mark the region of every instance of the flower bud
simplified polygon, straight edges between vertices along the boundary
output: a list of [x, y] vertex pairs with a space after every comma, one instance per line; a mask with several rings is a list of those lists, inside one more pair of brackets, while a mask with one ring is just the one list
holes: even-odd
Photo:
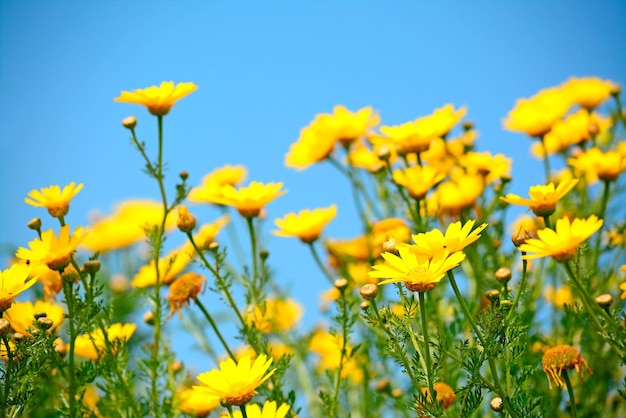
[[473, 121], [472, 121], [467, 120], [462, 123], [462, 127], [465, 132], [469, 131], [474, 128], [474, 124]]
[[391, 151], [389, 147], [385, 145], [382, 145], [378, 150], [376, 154], [378, 158], [384, 161], [390, 160], [391, 156]]
[[28, 227], [29, 228], [36, 231], [39, 231], [41, 227], [42, 223], [40, 218], [33, 218], [33, 219], [29, 221], [27, 225]]
[[493, 411], [498, 412], [502, 412], [504, 408], [503, 402], [501, 398], [499, 397], [494, 397], [490, 402], [490, 406]]
[[495, 271], [495, 277], [497, 281], [503, 284], [505, 284], [511, 279], [512, 275], [512, 273], [510, 269], [505, 267], [502, 267]]
[[365, 285], [361, 287], [360, 292], [361, 297], [366, 300], [371, 300], [375, 299], [378, 293], [378, 286], [374, 284], [365, 284]]
[[375, 390], [378, 392], [383, 392], [387, 391], [390, 387], [390, 382], [389, 380], [385, 378], [381, 378], [380, 380], [376, 382], [375, 386]]
[[369, 309], [370, 305], [371, 304], [367, 301], [362, 301], [359, 306], [362, 311], [367, 311]]
[[10, 332], [11, 328], [11, 326], [8, 320], [4, 318], [0, 318], [0, 335], [2, 336], [6, 335]]
[[90, 260], [84, 263], [84, 269], [88, 274], [93, 274], [97, 273], [100, 269], [101, 265], [100, 261], [96, 260]]
[[498, 304], [500, 300], [500, 293], [497, 289], [492, 289], [485, 292], [485, 297], [493, 304]]
[[596, 303], [602, 308], [606, 310], [607, 309], [612, 305], [613, 301], [613, 297], [609, 294], [602, 294], [595, 298]]
[[61, 356], [59, 357], [64, 357], [67, 352], [67, 346], [63, 341], [61, 338], [57, 338], [53, 343], [54, 350]]
[[154, 325], [155, 321], [154, 313], [150, 311], [148, 311], [144, 314], [143, 319], [144, 323], [148, 324], [149, 325]]
[[52, 320], [46, 317], [41, 317], [37, 319], [36, 324], [37, 322], [37, 327], [42, 330], [46, 330], [50, 329], [54, 325]]
[[179, 177], [184, 181], [188, 179], [189, 175], [190, 174], [186, 171], [184, 170], [179, 173]]
[[259, 252], [259, 256], [261, 260], [265, 261], [269, 256], [269, 251], [266, 250], [262, 250]]
[[13, 337], [14, 341], [19, 342], [24, 341], [27, 337], [26, 335], [20, 332], [15, 332], [13, 335]]
[[40, 318], [45, 318], [47, 317], [47, 313], [45, 312], [36, 312], [34, 315], [34, 317], [36, 320]]
[[529, 232], [526, 227], [525, 222], [521, 222], [518, 230], [513, 234], [511, 239], [513, 243], [516, 247], [518, 247], [525, 243], [528, 239], [532, 238], [531, 234]]
[[337, 289], [341, 290], [345, 289], [348, 285], [348, 280], [344, 278], [339, 278], [334, 281], [334, 285]]
[[196, 220], [194, 216], [190, 214], [186, 206], [182, 205], [178, 205], [178, 220], [177, 224], [178, 228], [181, 232], [187, 233], [192, 232], [196, 225]]
[[499, 306], [501, 310], [505, 312], [509, 312], [511, 309], [513, 305], [513, 302], [509, 300], [505, 300], [501, 301]]
[[182, 362], [178, 361], [174, 361], [171, 366], [172, 370], [175, 374], [182, 370], [183, 367]]
[[383, 252], [387, 252], [391, 253], [395, 255], [398, 255], [399, 253], [396, 247], [397, 247], [397, 241], [392, 237], [390, 236], [383, 242], [382, 247]]
[[132, 130], [136, 127], [137, 121], [136, 117], [132, 116], [127, 116], [129, 117], [124, 118], [122, 122], [122, 125], [126, 128], [130, 130]]
[[[72, 267], [71, 269], [67, 269], [61, 274], [62, 280], [66, 283], [75, 283], [79, 281], [80, 280], [80, 276]], [[52, 269], [49, 265], [47, 266]], [[69, 265], [69, 260], [68, 263]]]

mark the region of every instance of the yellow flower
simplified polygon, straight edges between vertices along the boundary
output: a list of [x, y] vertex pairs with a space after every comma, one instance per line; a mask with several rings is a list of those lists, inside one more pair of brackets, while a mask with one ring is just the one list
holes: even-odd
[[[450, 386], [443, 382], [437, 382], [433, 384], [433, 388], [436, 394], [436, 399], [443, 409], [446, 409], [450, 407], [454, 401], [456, 397], [454, 391]], [[428, 387], [422, 388], [422, 392], [427, 398], [432, 403], [430, 392]]]
[[413, 245], [408, 245], [413, 253], [427, 256], [432, 258], [445, 252], [452, 254], [460, 251], [480, 238], [480, 233], [488, 226], [485, 222], [472, 231], [475, 221], [470, 219], [463, 226], [460, 221], [450, 224], [446, 230], [445, 235], [438, 229], [434, 229], [428, 232], [412, 235]]
[[[189, 264], [193, 253], [189, 251], [189, 247], [184, 245], [169, 253], [168, 255], [160, 259], [158, 263], [159, 272], [159, 276], [161, 283], [170, 284], [180, 272]], [[149, 264], [142, 266], [130, 284], [136, 288], [144, 288], [156, 284], [157, 280], [155, 265], [154, 259]]]
[[552, 286], [546, 287], [544, 291], [544, 296], [547, 300], [551, 302], [557, 307], [561, 308], [565, 305], [573, 306], [574, 301], [572, 292], [570, 286], [564, 285], [559, 288], [555, 290]]
[[393, 179], [395, 183], [407, 189], [411, 197], [417, 200], [423, 199], [431, 188], [432, 188], [444, 178], [445, 174], [439, 172], [434, 168], [430, 166], [426, 166], [422, 167], [418, 165], [406, 168], [402, 170], [395, 170], [393, 173]]
[[45, 313], [47, 318], [51, 320], [53, 325], [51, 329], [56, 330], [62, 323], [65, 315], [64, 310], [61, 306], [55, 305], [49, 302], [37, 301], [34, 304], [30, 302], [15, 302], [9, 310], [5, 311], [4, 316], [11, 324], [13, 330], [28, 336], [32, 335], [28, 330], [33, 327], [33, 323], [35, 320], [35, 314], [41, 313]]
[[[291, 407], [287, 404], [283, 404], [278, 408], [276, 401], [266, 401], [264, 404], [262, 410], [259, 405], [255, 404], [245, 406], [246, 414], [247, 418], [285, 418]], [[231, 418], [242, 418], [243, 416], [241, 410], [234, 410]]]
[[[90, 228], [91, 232], [81, 245], [92, 251], [103, 252], [123, 248], [145, 239], [146, 234], [145, 230], [161, 224], [163, 217], [163, 205], [155, 201], [147, 200], [128, 200], [116, 205], [112, 215], [96, 220]], [[166, 222], [166, 230], [172, 229], [176, 224], [175, 216], [169, 216]]]
[[250, 326], [254, 325], [259, 331], [266, 333], [288, 331], [298, 322], [302, 315], [302, 307], [295, 301], [291, 299], [281, 299], [267, 298], [263, 304], [258, 304], [248, 310], [246, 314], [246, 323]]
[[281, 190], [283, 184], [279, 182], [277, 183], [269, 183], [265, 184], [258, 182], [251, 182], [248, 186], [237, 189], [230, 185], [225, 185], [222, 189], [222, 196], [216, 199], [216, 203], [234, 207], [243, 216], [249, 218], [258, 216], [262, 208], [275, 199], [285, 194], [287, 190]]
[[32, 190], [28, 195], [29, 198], [25, 198], [26, 203], [36, 207], [45, 207], [51, 216], [58, 218], [65, 216], [69, 211], [69, 204], [72, 198], [82, 189], [83, 185], [82, 183], [77, 185], [73, 182], [64, 187], [62, 192], [59, 185], [52, 185], [47, 188], [43, 188], [39, 190]]
[[541, 137], [551, 130], [552, 126], [564, 116], [569, 109], [571, 103], [567, 94], [561, 88], [556, 87], [548, 89], [543, 89], [534, 96], [527, 99], [519, 99], [504, 121], [504, 127], [508, 130], [525, 133], [533, 137]]
[[202, 417], [208, 416], [210, 412], [220, 407], [219, 397], [215, 396], [209, 396], [199, 391], [189, 388], [185, 388], [177, 393], [179, 409], [184, 412], [193, 416]]
[[578, 173], [584, 173], [587, 183], [592, 184], [598, 181], [598, 179], [605, 181], [613, 181], [617, 179], [620, 173], [626, 170], [626, 155], [618, 151], [609, 151], [603, 152], [597, 148], [591, 148], [576, 157], [568, 158], [568, 164], [572, 166]]
[[550, 389], [553, 382], [560, 387], [565, 387], [566, 383], [562, 376], [562, 372], [567, 370], [574, 369], [581, 375], [581, 380], [583, 377], [583, 367], [591, 374], [593, 374], [587, 363], [576, 348], [568, 345], [561, 345], [548, 349], [544, 354], [542, 360], [542, 367], [547, 376], [549, 381]]
[[291, 145], [285, 157], [285, 166], [291, 168], [301, 171], [318, 162], [325, 160], [333, 152], [335, 145], [335, 138], [325, 135], [317, 123], [315, 119], [311, 124], [300, 131], [300, 135], [297, 141]]
[[237, 364], [230, 358], [224, 361], [220, 362], [220, 370], [215, 369], [205, 373], [199, 374], [198, 379], [205, 385], [192, 387], [206, 395], [218, 396], [222, 402], [232, 405], [239, 406], [243, 405], [250, 401], [256, 392], [256, 388], [265, 382], [274, 373], [276, 369], [267, 372], [273, 361], [270, 357], [268, 360], [266, 354], [260, 354], [252, 364], [251, 357], [246, 356], [239, 360]]
[[276, 235], [284, 237], [296, 237], [305, 243], [310, 243], [317, 240], [323, 229], [336, 216], [337, 210], [336, 205], [332, 205], [326, 208], [320, 208], [312, 210], [306, 209], [301, 211], [297, 214], [293, 213], [286, 214], [284, 218], [275, 220], [275, 225], [280, 229], [272, 232]]
[[485, 177], [486, 185], [502, 178], [510, 178], [511, 163], [511, 159], [501, 154], [492, 155], [490, 152], [469, 152], [459, 157], [459, 165], [465, 168], [467, 173], [470, 175], [478, 174]]
[[[80, 335], [76, 338], [75, 345], [75, 353], [80, 356], [96, 361], [107, 353], [105, 337], [101, 329], [97, 329], [90, 333]], [[128, 341], [136, 329], [136, 324], [127, 324], [115, 323], [105, 328], [106, 333], [106, 337], [112, 346], [113, 354], [115, 354], [119, 344]]]
[[[308, 349], [320, 356], [320, 362], [318, 366], [320, 370], [337, 370], [342, 360], [341, 352], [343, 343], [340, 336], [334, 335], [321, 329], [317, 329], [313, 334]], [[363, 371], [358, 366], [356, 357], [348, 358], [344, 355], [341, 376], [343, 378], [349, 378], [356, 383], [360, 383], [363, 379]], [[346, 348], [347, 352], [352, 352], [352, 347], [346, 343]]]
[[28, 278], [31, 273], [31, 266], [28, 264], [15, 263], [8, 269], [0, 270], [0, 312], [8, 308], [11, 304], [13, 298], [17, 296], [22, 292], [30, 287], [37, 281], [36, 277]]
[[320, 126], [319, 132], [335, 142], [340, 142], [343, 146], [347, 146], [351, 143], [370, 134], [370, 130], [380, 122], [378, 114], [370, 107], [364, 107], [353, 113], [343, 106], [339, 105], [334, 107], [333, 114], [325, 114], [319, 115], [316, 119]]
[[430, 115], [429, 115], [415, 119], [416, 129], [420, 132], [421, 136], [430, 138], [445, 137], [452, 129], [465, 115], [467, 111], [465, 107], [455, 110], [453, 104], [447, 104], [442, 107], [437, 109]]
[[400, 125], [390, 126], [381, 126], [380, 131], [384, 137], [371, 138], [377, 144], [383, 143], [395, 149], [399, 154], [418, 153], [425, 152], [429, 148], [431, 141], [436, 138], [421, 135], [415, 121], [410, 121]]
[[410, 246], [398, 246], [399, 256], [387, 252], [382, 254], [383, 257], [387, 263], [373, 266], [374, 271], [369, 273], [370, 277], [375, 277], [385, 279], [378, 283], [383, 284], [399, 282], [404, 282], [407, 289], [413, 291], [424, 292], [432, 290], [441, 280], [447, 272], [457, 266], [464, 260], [465, 256], [464, 252], [457, 252], [450, 254], [446, 251], [437, 253], [432, 259], [426, 255], [415, 253], [411, 250]]
[[[621, 295], [621, 299], [626, 299], [626, 282], [622, 282], [619, 287], [622, 292], [623, 292]], [[619, 268], [621, 269], [619, 270], [626, 271], [626, 265], [624, 265]]]
[[179, 205], [177, 208], [178, 219], [177, 220], [177, 225], [180, 231], [185, 233], [193, 231], [196, 225], [196, 220], [194, 216], [190, 213], [187, 207], [183, 205]]
[[547, 185], [537, 185], [529, 187], [529, 195], [530, 199], [526, 199], [514, 194], [508, 194], [500, 199], [510, 204], [528, 206], [536, 216], [542, 217], [552, 215], [556, 209], [557, 202], [577, 185], [579, 179], [574, 179], [567, 181], [561, 182], [556, 188], [552, 182]]
[[62, 290], [62, 279], [59, 272], [50, 269], [43, 263], [32, 268], [30, 276], [31, 278], [35, 278], [43, 284], [44, 290], [44, 298], [49, 301], [55, 299], [57, 294]]
[[17, 252], [16, 256], [21, 259], [30, 261], [34, 265], [41, 264], [45, 264], [52, 270], [63, 270], [70, 262], [71, 255], [82, 241], [87, 233], [82, 227], [77, 227], [72, 235], [70, 235], [70, 227], [66, 225], [61, 228], [58, 239], [52, 229], [42, 232], [41, 237], [29, 242], [30, 250], [20, 246]]
[[430, 199], [427, 199], [427, 205], [429, 213], [436, 209], [439, 213], [452, 216], [456, 216], [463, 210], [472, 207], [477, 199], [484, 190], [484, 181], [481, 175], [477, 175], [455, 174], [454, 171], [451, 175], [452, 179], [439, 185]]
[[236, 166], [226, 165], [212, 171], [212, 172], [203, 177], [201, 184], [198, 187], [192, 188], [188, 196], [189, 201], [196, 203], [216, 203], [216, 198], [221, 197], [221, 190], [224, 185], [230, 185], [235, 186], [241, 184], [245, 179], [247, 172], [244, 166], [238, 165]]
[[[367, 146], [360, 142], [356, 142], [350, 147], [349, 154], [346, 159], [346, 162], [357, 168], [362, 168], [372, 173], [377, 173], [385, 167], [386, 163], [383, 159], [380, 158], [376, 150], [380, 150], [383, 145], [375, 145], [373, 151], [368, 148]], [[392, 161], [395, 157], [392, 150], [388, 158]]]
[[562, 84], [562, 88], [572, 103], [578, 104], [588, 109], [593, 109], [610, 97], [611, 94], [617, 90], [618, 86], [610, 80], [603, 80], [597, 77], [585, 77], [581, 78], [571, 77], [568, 81]]
[[[584, 109], [580, 110], [568, 116], [566, 119], [557, 121], [552, 128], [544, 137], [544, 143], [548, 155], [564, 152], [572, 145], [579, 144], [609, 129], [612, 123], [611, 118], [605, 118], [595, 113], [590, 114], [588, 110]], [[544, 158], [544, 152], [543, 147], [540, 142], [534, 142], [532, 148], [532, 153], [539, 158]]]
[[550, 256], [559, 262], [566, 262], [573, 258], [576, 254], [578, 246], [601, 228], [604, 220], [598, 219], [596, 215], [592, 215], [586, 219], [574, 219], [571, 223], [569, 218], [565, 217], [557, 220], [555, 230], [547, 228], [537, 231], [538, 239], [529, 239], [519, 247], [519, 250], [528, 253], [523, 256], [524, 259], [531, 259]]
[[143, 89], [138, 89], [131, 92], [127, 91], [122, 91], [120, 96], [115, 98], [114, 101], [119, 102], [142, 105], [146, 107], [150, 113], [156, 116], [163, 116], [168, 114], [174, 103], [195, 91], [198, 87], [194, 84], [190, 82], [179, 83], [175, 85], [173, 81], [167, 82], [163, 81], [160, 86], [153, 86]]
[[199, 274], [191, 272], [182, 275], [170, 285], [168, 298], [171, 308], [171, 317], [176, 311], [182, 319], [182, 309], [184, 306], [189, 304], [191, 299], [195, 300], [199, 294], [201, 294], [203, 290], [203, 286], [206, 282], [206, 278]]

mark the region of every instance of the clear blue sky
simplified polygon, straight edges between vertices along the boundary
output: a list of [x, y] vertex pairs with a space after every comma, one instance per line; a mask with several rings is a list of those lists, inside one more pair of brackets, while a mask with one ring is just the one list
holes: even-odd
[[[0, 1], [0, 246], [5, 253], [33, 238], [25, 223], [38, 215], [51, 225], [43, 210], [27, 206], [22, 200], [31, 189], [74, 181], [85, 183], [85, 187], [73, 202], [68, 222], [73, 225], [85, 224], [90, 210], [110, 211], [113, 204], [129, 197], [158, 197], [156, 185], [139, 171], [143, 164], [119, 122], [130, 113], [139, 117], [139, 137], [154, 145], [155, 121], [142, 107], [112, 102], [120, 91], [146, 87], [166, 80], [195, 82], [200, 89], [180, 102], [165, 120], [165, 151], [170, 170], [170, 191], [180, 169], [190, 171], [193, 185], [214, 168], [228, 163], [246, 165], [250, 180], [283, 181], [289, 193], [269, 206], [270, 220], [292, 211], [338, 203], [339, 216], [327, 229], [329, 237], [352, 237], [360, 233], [345, 182], [326, 164], [298, 173], [282, 166], [285, 152], [316, 113], [329, 112], [336, 103], [355, 109], [369, 104], [379, 111], [384, 124], [397, 124], [428, 113], [446, 103], [469, 106], [468, 116], [480, 129], [479, 150], [504, 153], [513, 158], [513, 192], [524, 193], [529, 185], [541, 182], [541, 163], [529, 159], [529, 139], [503, 130], [500, 123], [517, 98], [530, 96], [541, 88], [558, 84], [572, 76], [596, 75], [623, 84], [626, 78], [626, 2], [618, 1], [445, 1], [439, 2], [375, 1], [264, 1], [152, 1]], [[270, 237], [271, 261], [279, 277], [307, 307], [307, 324], [316, 321], [317, 294], [326, 287], [303, 246], [293, 240]], [[212, 221], [218, 214], [209, 208], [193, 208], [203, 221]]]

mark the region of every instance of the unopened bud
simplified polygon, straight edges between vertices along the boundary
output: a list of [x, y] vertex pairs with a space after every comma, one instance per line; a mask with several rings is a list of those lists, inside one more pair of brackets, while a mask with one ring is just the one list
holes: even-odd
[[613, 297], [609, 294], [604, 294], [597, 296], [595, 299], [596, 303], [603, 309], [607, 309], [612, 305], [613, 301]]
[[261, 250], [259, 253], [259, 256], [262, 261], [265, 261], [269, 256], [269, 251], [265, 250]]
[[467, 132], [468, 131], [474, 128], [474, 122], [472, 121], [467, 120], [462, 123], [462, 126], [463, 130]]
[[178, 361], [174, 361], [171, 366], [172, 370], [175, 374], [182, 370], [183, 364], [182, 366], [182, 362]]
[[67, 352], [67, 345], [59, 338], [53, 343], [54, 349], [61, 357], [64, 357]]
[[13, 337], [14, 341], [19, 342], [24, 341], [27, 337], [26, 335], [20, 332], [15, 332], [13, 335]]
[[47, 313], [45, 312], [36, 312], [34, 315], [34, 317], [36, 320], [40, 318], [45, 318], [47, 317]]
[[96, 260], [90, 260], [84, 263], [84, 271], [91, 275], [95, 274], [96, 273], [100, 270], [101, 266], [101, 265], [100, 261]]
[[359, 306], [362, 311], [367, 311], [369, 309], [370, 305], [371, 304], [367, 301], [362, 301]]
[[497, 289], [492, 289], [485, 292], [485, 296], [488, 300], [494, 304], [498, 304], [500, 300], [500, 293]]
[[510, 269], [505, 267], [502, 267], [495, 271], [495, 277], [497, 281], [503, 284], [506, 284], [511, 279], [512, 275], [512, 273]]
[[341, 290], [345, 289], [348, 285], [348, 280], [344, 278], [339, 278], [334, 281], [334, 285], [337, 289]]
[[196, 225], [196, 220], [194, 216], [188, 211], [187, 207], [183, 205], [178, 205], [178, 217], [177, 226], [180, 231], [186, 233], [192, 232]]
[[37, 327], [42, 330], [46, 330], [50, 329], [54, 325], [52, 320], [46, 317], [41, 317], [37, 319], [36, 324], [37, 322]]
[[124, 118], [122, 122], [122, 125], [126, 128], [130, 130], [132, 130], [136, 127], [137, 121], [136, 117], [132, 116], [127, 116], [129, 117]]
[[504, 407], [502, 399], [499, 397], [494, 397], [490, 402], [490, 406], [493, 411], [498, 412], [502, 412]]
[[144, 323], [148, 324], [149, 325], [154, 325], [155, 321], [154, 313], [150, 311], [148, 311], [144, 314], [143, 319]]
[[397, 398], [401, 397], [403, 393], [404, 392], [400, 389], [398, 388], [394, 388], [391, 393], [392, 397]]
[[501, 310], [505, 312], [509, 312], [512, 308], [513, 304], [513, 302], [509, 300], [505, 300], [501, 301], [499, 306]]
[[70, 270], [68, 269], [61, 274], [62, 280], [66, 283], [75, 283], [79, 281], [80, 279], [80, 275], [73, 269]]
[[375, 299], [378, 293], [378, 286], [374, 284], [365, 284], [365, 285], [361, 287], [360, 292], [361, 297], [366, 300], [371, 300]]
[[40, 218], [35, 218], [31, 220], [30, 220], [27, 225], [28, 227], [29, 228], [36, 231], [39, 231], [41, 227], [42, 223]]
[[532, 237], [526, 228], [525, 222], [521, 222], [518, 230], [513, 234], [511, 239], [513, 243], [516, 247], [518, 247], [525, 243], [528, 239], [532, 238]]
[[595, 137], [599, 132], [599, 128], [597, 124], [593, 123], [591, 123], [588, 127], [588, 132], [591, 137]]
[[217, 251], [219, 248], [219, 244], [216, 242], [212, 242], [208, 245], [208, 249], [212, 251]]
[[8, 320], [4, 318], [0, 318], [0, 335], [2, 336], [6, 335], [10, 332], [11, 328], [11, 326]]
[[397, 247], [397, 242], [393, 237], [389, 237], [383, 242], [382, 247], [383, 252], [388, 252], [397, 255], [399, 254]]
[[179, 173], [179, 177], [184, 181], [188, 179], [189, 175], [190, 174], [186, 171], [184, 170]]
[[390, 382], [388, 379], [384, 378], [381, 378], [375, 385], [375, 390], [378, 392], [382, 392], [387, 391], [390, 387]]
[[391, 151], [389, 147], [384, 145], [380, 147], [376, 153], [377, 157], [382, 160], [385, 161], [389, 160], [391, 156]]

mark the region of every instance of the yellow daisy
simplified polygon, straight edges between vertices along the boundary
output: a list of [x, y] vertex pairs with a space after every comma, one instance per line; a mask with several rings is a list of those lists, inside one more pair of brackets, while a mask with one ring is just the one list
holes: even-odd
[[423, 199], [430, 189], [431, 189], [445, 177], [445, 174], [430, 166], [421, 166], [417, 165], [400, 170], [395, 170], [393, 173], [393, 179], [395, 183], [405, 188], [411, 197], [417, 200]]
[[33, 323], [35, 320], [35, 314], [45, 313], [46, 317], [52, 321], [52, 330], [56, 329], [60, 326], [64, 319], [65, 313], [62, 307], [49, 302], [41, 301], [36, 301], [34, 304], [29, 301], [27, 302], [15, 302], [8, 310], [4, 312], [4, 316], [11, 324], [12, 329], [25, 335], [32, 336], [28, 329], [33, 328]]
[[333, 151], [336, 143], [335, 138], [324, 135], [319, 126], [313, 121], [310, 125], [300, 130], [300, 135], [297, 141], [291, 145], [285, 157], [285, 166], [291, 168], [301, 171], [316, 163], [320, 162], [328, 158]]
[[69, 211], [69, 204], [72, 198], [83, 188], [83, 183], [76, 185], [76, 182], [72, 182], [61, 190], [59, 185], [52, 185], [47, 188], [43, 188], [39, 190], [32, 190], [25, 199], [26, 203], [36, 207], [45, 207], [51, 216], [58, 218], [65, 216]]
[[222, 196], [216, 199], [216, 203], [222, 204], [236, 208], [242, 216], [249, 218], [258, 216], [262, 208], [275, 199], [288, 192], [285, 190], [281, 190], [283, 185], [281, 182], [264, 184], [259, 182], [251, 182], [248, 186], [237, 189], [230, 185], [225, 185], [222, 189]]
[[[276, 401], [266, 401], [261, 409], [260, 405], [254, 404], [245, 406], [246, 414], [248, 418], [285, 418], [291, 407], [287, 404], [283, 404], [278, 407]], [[242, 412], [238, 410], [234, 410], [231, 418], [243, 418]]]
[[568, 111], [571, 103], [568, 95], [561, 88], [555, 87], [548, 89], [543, 89], [531, 98], [525, 99], [519, 99], [504, 121], [504, 127], [509, 130], [518, 132], [522, 132], [532, 137], [541, 137], [551, 130], [552, 126], [564, 116]]
[[552, 215], [556, 209], [557, 202], [577, 185], [579, 179], [573, 179], [561, 182], [556, 188], [552, 182], [547, 185], [539, 185], [531, 186], [529, 190], [530, 199], [526, 199], [514, 194], [509, 194], [499, 198], [510, 204], [528, 206], [536, 216], [542, 217]]
[[41, 237], [29, 242], [30, 250], [20, 246], [16, 254], [17, 257], [24, 260], [28, 260], [35, 265], [40, 264], [46, 264], [50, 269], [59, 271], [65, 268], [70, 262], [71, 256], [77, 247], [85, 237], [87, 233], [82, 227], [77, 227], [72, 235], [70, 232], [70, 227], [66, 225], [61, 228], [58, 239], [52, 229], [42, 232]]
[[32, 286], [37, 280], [37, 276], [29, 278], [31, 271], [31, 266], [26, 263], [15, 263], [8, 269], [0, 270], [0, 312], [6, 310], [11, 304], [13, 298], [17, 296], [22, 292]]
[[618, 150], [612, 150], [604, 152], [599, 149], [594, 147], [584, 152], [577, 156], [568, 159], [568, 164], [574, 168], [576, 172], [584, 174], [587, 182], [590, 184], [596, 183], [599, 179], [605, 181], [615, 181], [622, 172], [626, 170], [626, 155]]
[[435, 257], [431, 258], [423, 254], [415, 254], [408, 245], [398, 247], [399, 256], [386, 252], [381, 254], [387, 263], [373, 266], [374, 271], [370, 272], [368, 276], [385, 279], [378, 283], [383, 284], [399, 282], [404, 282], [407, 289], [413, 291], [424, 292], [432, 290], [441, 280], [447, 272], [457, 266], [464, 260], [465, 256], [464, 252], [456, 252], [450, 255], [446, 251], [438, 253]]
[[196, 300], [197, 296], [202, 293], [207, 279], [203, 276], [193, 272], [189, 272], [182, 275], [170, 285], [168, 298], [171, 308], [171, 317], [176, 312], [178, 312], [180, 318], [182, 318], [182, 308], [190, 303], [190, 300]]
[[221, 190], [224, 185], [230, 185], [234, 186], [238, 185], [244, 181], [247, 174], [247, 170], [244, 166], [238, 165], [234, 166], [230, 165], [226, 165], [216, 169], [204, 176], [200, 185], [196, 187], [192, 188], [188, 196], [189, 201], [196, 203], [216, 203], [214, 199], [221, 197]]
[[119, 102], [142, 105], [146, 107], [150, 113], [156, 116], [163, 116], [168, 114], [174, 103], [195, 91], [198, 87], [194, 83], [188, 82], [175, 84], [172, 81], [168, 82], [163, 81], [160, 86], [153, 86], [143, 89], [138, 89], [131, 92], [127, 91], [122, 91], [120, 96], [115, 98], [114, 101]]
[[276, 235], [283, 237], [296, 237], [305, 243], [310, 243], [317, 240], [323, 229], [331, 220], [335, 218], [337, 211], [336, 205], [332, 205], [326, 208], [320, 208], [312, 210], [306, 209], [301, 211], [297, 214], [293, 213], [286, 214], [284, 218], [275, 220], [275, 225], [280, 229], [272, 232]]
[[201, 392], [190, 388], [185, 388], [177, 393], [178, 403], [179, 409], [184, 412], [193, 416], [202, 417], [208, 416], [210, 412], [220, 407], [219, 397], [213, 396], [208, 396]]
[[576, 254], [577, 249], [579, 245], [600, 229], [603, 224], [603, 220], [599, 219], [595, 215], [591, 215], [588, 219], [579, 219], [577, 218], [570, 222], [569, 218], [565, 217], [557, 220], [555, 230], [547, 228], [537, 231], [538, 238], [527, 239], [523, 245], [519, 246], [519, 250], [528, 253], [523, 256], [524, 259], [532, 259], [550, 256], [559, 262], [565, 262], [571, 260]]
[[416, 235], [412, 235], [413, 245], [409, 245], [411, 252], [432, 258], [437, 256], [444, 252], [451, 254], [461, 251], [466, 247], [480, 238], [480, 234], [487, 226], [486, 222], [472, 230], [476, 221], [470, 220], [463, 225], [460, 221], [450, 224], [444, 235], [440, 230], [436, 229], [425, 233], [420, 233]]
[[578, 104], [587, 109], [593, 109], [610, 97], [610, 95], [618, 89], [617, 85], [611, 81], [607, 80], [603, 80], [597, 77], [584, 77], [580, 78], [572, 77], [560, 86], [573, 104]]
[[264, 353], [257, 357], [253, 364], [250, 356], [245, 356], [236, 363], [230, 358], [224, 361], [220, 362], [220, 370], [215, 369], [205, 373], [199, 374], [198, 379], [205, 385], [192, 387], [207, 395], [219, 397], [222, 402], [232, 405], [240, 406], [245, 404], [250, 401], [256, 392], [256, 389], [268, 379], [274, 373], [276, 369], [267, 372], [273, 361], [272, 357], [268, 359]]
[[544, 354], [542, 360], [542, 367], [548, 378], [550, 389], [553, 382], [560, 387], [566, 387], [566, 382], [562, 376], [562, 372], [567, 370], [574, 369], [581, 375], [581, 380], [583, 377], [583, 367], [591, 374], [593, 373], [585, 360], [576, 348], [568, 345], [560, 345], [549, 349]]
[[283, 299], [267, 298], [262, 305], [257, 304], [249, 309], [246, 314], [246, 321], [249, 326], [253, 325], [260, 331], [266, 333], [287, 331], [293, 327], [300, 319], [302, 315], [302, 307], [295, 300], [289, 299]]
[[[97, 360], [106, 353], [107, 344], [104, 335], [99, 328], [88, 334], [83, 334], [78, 336], [75, 341], [75, 353], [79, 356], [93, 360]], [[113, 347], [114, 354], [120, 343], [124, 343], [129, 340], [136, 329], [136, 324], [127, 324], [115, 323], [105, 328], [106, 333], [106, 337]]]

